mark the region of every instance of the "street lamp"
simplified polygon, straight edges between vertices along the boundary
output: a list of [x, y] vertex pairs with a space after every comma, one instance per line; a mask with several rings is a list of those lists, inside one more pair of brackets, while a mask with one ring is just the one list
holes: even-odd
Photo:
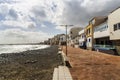
[[70, 26], [74, 26], [72, 25], [58, 25], [60, 26], [64, 26], [66, 29], [66, 57], [67, 55], [67, 27]]

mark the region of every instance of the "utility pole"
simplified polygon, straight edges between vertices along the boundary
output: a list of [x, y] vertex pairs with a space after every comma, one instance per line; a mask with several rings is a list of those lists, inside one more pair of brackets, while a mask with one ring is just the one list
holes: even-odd
[[58, 25], [60, 26], [64, 26], [66, 29], [66, 57], [67, 55], [67, 27], [70, 26], [74, 26], [72, 25]]

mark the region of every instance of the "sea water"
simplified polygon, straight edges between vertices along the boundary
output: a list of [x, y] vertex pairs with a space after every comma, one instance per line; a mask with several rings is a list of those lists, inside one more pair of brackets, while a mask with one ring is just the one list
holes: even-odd
[[43, 49], [51, 46], [47, 45], [0, 45], [0, 54], [5, 53], [17, 53], [30, 50], [34, 50]]

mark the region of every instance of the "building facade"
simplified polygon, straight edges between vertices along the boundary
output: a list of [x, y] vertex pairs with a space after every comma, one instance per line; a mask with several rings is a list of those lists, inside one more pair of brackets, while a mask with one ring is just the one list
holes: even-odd
[[88, 49], [92, 50], [94, 46], [93, 44], [95, 43], [94, 38], [93, 39], [94, 33], [93, 35], [94, 31], [94, 27], [99, 25], [104, 22], [106, 22], [104, 21], [108, 18], [105, 16], [97, 16], [99, 17], [95, 17], [89, 21], [89, 25], [88, 25], [85, 30], [86, 36], [86, 40], [87, 38], [86, 43], [87, 49]]
[[108, 16], [108, 24], [110, 32], [110, 40], [112, 40], [115, 46], [118, 53], [120, 54], [120, 8], [117, 8], [117, 9], [111, 12]]
[[87, 49], [92, 50], [93, 44], [93, 26], [90, 22], [89, 24], [86, 28], [85, 30], [86, 38], [86, 45]]
[[63, 34], [59, 36], [61, 37], [60, 38], [59, 45], [66, 45], [66, 36], [67, 35]]
[[80, 31], [79, 34], [79, 47], [82, 48], [86, 49], [86, 39], [85, 30], [84, 29]]
[[114, 48], [113, 43], [110, 39], [110, 33], [108, 23], [108, 19], [107, 18], [104, 20], [105, 21], [100, 24], [96, 26], [94, 26], [94, 37], [93, 35], [94, 41], [94, 48], [95, 50], [99, 50], [100, 52], [104, 52], [110, 54], [116, 54], [115, 47]]
[[73, 40], [74, 46], [74, 47], [78, 48], [79, 46], [79, 38], [80, 38], [78, 34]]
[[82, 28], [80, 27], [73, 27], [75, 28], [71, 28], [70, 31], [69, 35], [67, 36], [69, 36], [68, 41], [68, 45], [70, 46], [79, 45], [77, 44], [75, 43], [79, 43], [79, 41], [76, 42], [77, 37], [78, 39], [78, 34], [81, 29], [82, 31]]
[[97, 26], [94, 26], [94, 37], [93, 35], [94, 41], [94, 45], [105, 48], [108, 48], [105, 46], [109, 46], [110, 47], [111, 46], [112, 48], [113, 43], [112, 45], [112, 41], [110, 41], [110, 33], [108, 25], [107, 20], [106, 21], [102, 23]]

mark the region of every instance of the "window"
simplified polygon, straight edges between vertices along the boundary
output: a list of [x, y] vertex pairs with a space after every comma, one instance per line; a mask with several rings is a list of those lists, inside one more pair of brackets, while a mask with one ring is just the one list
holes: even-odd
[[88, 34], [90, 34], [90, 28], [87, 30]]
[[119, 30], [120, 28], [120, 23], [116, 23], [118, 24], [114, 24], [114, 31]]
[[87, 35], [91, 34], [90, 33], [90, 28], [88, 28], [87, 31]]
[[117, 24], [115, 24], [114, 27], [114, 31], [118, 30], [117, 29]]
[[118, 23], [118, 27], [120, 30], [120, 23]]
[[100, 32], [107, 30], [108, 26], [105, 24], [103, 25], [101, 25], [97, 27], [93, 30], [95, 30], [95, 32], [101, 31]]
[[90, 41], [92, 39], [89, 39], [89, 43]]
[[63, 41], [63, 38], [60, 39]]
[[88, 34], [88, 28], [87, 30], [87, 36]]
[[101, 41], [101, 45], [104, 45], [104, 41]]
[[105, 27], [108, 28], [108, 26]]

